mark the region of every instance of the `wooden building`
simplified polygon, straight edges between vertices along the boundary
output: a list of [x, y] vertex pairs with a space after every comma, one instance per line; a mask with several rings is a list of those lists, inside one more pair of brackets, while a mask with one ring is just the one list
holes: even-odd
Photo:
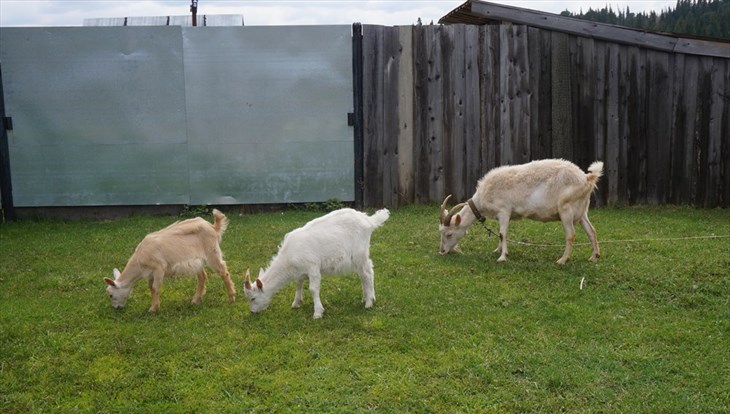
[[387, 27], [362, 26], [363, 203], [367, 206], [391, 206], [416, 202], [438, 202], [451, 193], [460, 202], [472, 195], [478, 179], [495, 166], [551, 157], [567, 158], [585, 169], [594, 159], [605, 161], [604, 176], [595, 197], [598, 204], [691, 204], [704, 207], [730, 207], [730, 42], [656, 33], [585, 21], [537, 11], [469, 0], [442, 18], [439, 25]]

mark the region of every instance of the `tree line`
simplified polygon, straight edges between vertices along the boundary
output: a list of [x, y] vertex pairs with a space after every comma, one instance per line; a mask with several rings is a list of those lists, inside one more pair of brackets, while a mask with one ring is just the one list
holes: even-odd
[[625, 10], [615, 10], [609, 5], [599, 10], [590, 9], [586, 12], [574, 13], [566, 10], [561, 13], [562, 16], [572, 17], [597, 22], [625, 26], [644, 30], [723, 39], [730, 40], [730, 0], [677, 0], [675, 8], [668, 8], [658, 13], [656, 11], [635, 13], [627, 6]]

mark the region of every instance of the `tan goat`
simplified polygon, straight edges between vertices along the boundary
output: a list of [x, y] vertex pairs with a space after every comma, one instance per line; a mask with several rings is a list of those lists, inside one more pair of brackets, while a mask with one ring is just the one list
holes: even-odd
[[220, 248], [220, 240], [228, 225], [228, 220], [224, 214], [214, 208], [212, 213], [215, 219], [213, 224], [199, 217], [177, 222], [161, 230], [149, 234], [140, 242], [121, 274], [117, 268], [113, 269], [114, 279], [104, 278], [114, 309], [124, 307], [134, 285], [139, 279], [147, 278], [152, 296], [152, 302], [149, 312], [156, 312], [159, 308], [161, 287], [165, 276], [197, 274], [198, 280], [196, 292], [192, 300], [192, 304], [199, 304], [205, 294], [207, 275], [205, 269], [206, 264], [222, 277], [227, 289], [229, 302], [235, 301], [235, 288], [229, 273]]
[[476, 191], [471, 199], [454, 207], [449, 211], [445, 209], [451, 195], [445, 198], [440, 209], [440, 223], [439, 228], [441, 236], [440, 253], [445, 254], [452, 250], [457, 250], [459, 240], [466, 234], [468, 227], [477, 220], [482, 221], [488, 218], [498, 219], [500, 243], [495, 252], [500, 252], [499, 262], [505, 261], [508, 255], [507, 242], [507, 232], [510, 221], [524, 218], [541, 221], [561, 221], [566, 234], [566, 241], [564, 253], [556, 262], [564, 265], [570, 257], [575, 237], [574, 225], [580, 223], [588, 236], [592, 246], [591, 262], [601, 257], [595, 229], [588, 218], [591, 193], [595, 190], [603, 169], [603, 162], [597, 161], [589, 165], [587, 173], [569, 161], [558, 159], [536, 160], [527, 164], [498, 167], [488, 172], [478, 183]]

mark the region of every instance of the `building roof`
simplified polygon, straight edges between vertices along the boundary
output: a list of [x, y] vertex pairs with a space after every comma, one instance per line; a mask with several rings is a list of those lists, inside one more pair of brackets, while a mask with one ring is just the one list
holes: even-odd
[[477, 0], [469, 0], [439, 19], [440, 24], [464, 24], [481, 25], [505, 22], [530, 26], [548, 30], [623, 44], [634, 45], [656, 50], [671, 52], [730, 58], [730, 41], [702, 38], [655, 32], [602, 23], [592, 22], [545, 12], [498, 4]]
[[[185, 26], [189, 27], [192, 26], [192, 15], [183, 15], [181, 16], [147, 16], [131, 17], [109, 18], [91, 18], [83, 20], [83, 26]], [[197, 26], [244, 26], [244, 21], [242, 15], [197, 15]]]

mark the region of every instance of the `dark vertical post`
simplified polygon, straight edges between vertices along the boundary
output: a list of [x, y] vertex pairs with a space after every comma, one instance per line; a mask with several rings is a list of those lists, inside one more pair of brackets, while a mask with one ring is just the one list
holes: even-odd
[[352, 44], [353, 96], [354, 101], [353, 104], [354, 115], [353, 119], [354, 149], [354, 164], [355, 182], [354, 195], [356, 208], [363, 208], [364, 162], [363, 133], [363, 46], [362, 25], [359, 23], [354, 23], [352, 29]]
[[191, 0], [191, 3], [190, 10], [192, 14], [192, 25], [193, 27], [197, 26], [197, 6], [198, 0]]
[[568, 160], [574, 160], [573, 138], [573, 120], [571, 66], [570, 47], [570, 36], [564, 33], [552, 32], [551, 36], [552, 52], [551, 68], [552, 88], [551, 94], [552, 108], [551, 122], [553, 127], [552, 132], [552, 157], [557, 158], [564, 158]]
[[12, 129], [10, 117], [6, 117], [4, 102], [4, 96], [2, 76], [2, 67], [0, 62], [0, 197], [2, 209], [5, 220], [10, 221], [15, 221], [15, 216], [12, 189], [9, 155], [9, 147], [7, 130]]

